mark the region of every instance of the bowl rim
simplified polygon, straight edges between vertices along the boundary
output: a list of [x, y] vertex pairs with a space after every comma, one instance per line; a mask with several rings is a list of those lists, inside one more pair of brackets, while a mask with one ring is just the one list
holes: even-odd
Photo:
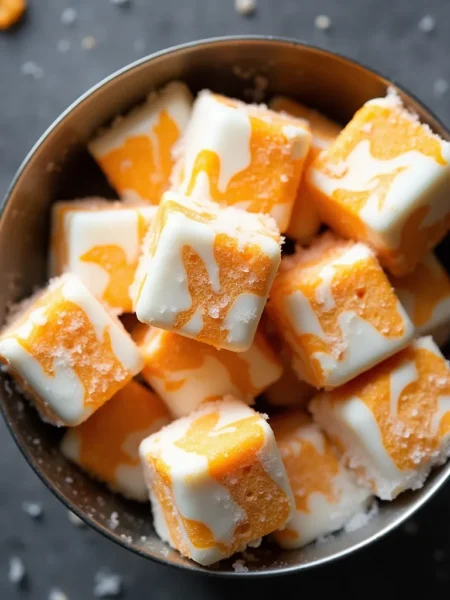
[[[31, 468], [48, 489], [62, 502], [64, 506], [96, 531], [109, 540], [137, 555], [165, 566], [196, 574], [222, 578], [239, 577], [263, 578], [294, 574], [304, 570], [310, 570], [342, 559], [376, 542], [390, 533], [422, 507], [438, 490], [450, 476], [450, 466], [435, 479], [422, 497], [392, 522], [379, 531], [335, 555], [318, 559], [312, 563], [281, 567], [274, 571], [250, 571], [243, 573], [233, 571], [214, 571], [193, 562], [181, 564], [170, 561], [166, 558], [148, 554], [115, 535], [69, 501], [58, 489], [31, 458], [19, 439], [12, 424], [9, 420], [5, 408], [4, 403], [0, 400], [0, 411], [11, 435], [20, 451]], [[235, 35], [215, 36], [178, 44], [152, 53], [136, 60], [113, 72], [85, 91], [62, 112], [39, 137], [19, 166], [0, 204], [0, 221], [13, 192], [27, 166], [38, 149], [51, 133], [80, 105], [105, 85], [140, 66], [158, 58], [196, 47], [211, 46], [225, 42], [266, 42], [270, 44], [288, 44], [340, 59], [370, 72], [383, 80], [387, 85], [391, 84], [424, 108], [427, 112], [450, 138], [450, 131], [445, 125], [427, 106], [405, 87], [397, 82], [396, 78], [389, 78], [379, 71], [345, 55], [308, 42], [289, 37], [266, 35], [245, 35]]]

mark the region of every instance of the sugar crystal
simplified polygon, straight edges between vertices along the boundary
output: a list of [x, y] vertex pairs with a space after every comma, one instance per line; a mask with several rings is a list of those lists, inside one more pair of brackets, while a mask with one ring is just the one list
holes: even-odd
[[8, 579], [12, 584], [19, 585], [25, 580], [26, 576], [26, 571], [25, 566], [21, 558], [16, 556], [10, 557], [9, 564]]

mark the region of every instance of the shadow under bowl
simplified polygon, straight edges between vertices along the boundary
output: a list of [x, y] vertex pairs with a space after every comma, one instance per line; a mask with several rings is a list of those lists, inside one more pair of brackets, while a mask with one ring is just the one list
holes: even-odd
[[[97, 195], [114, 198], [115, 194], [86, 150], [86, 142], [97, 129], [145, 98], [148, 93], [175, 79], [185, 80], [193, 92], [206, 88], [246, 100], [267, 99], [276, 94], [287, 95], [318, 109], [339, 122], [346, 123], [363, 103], [373, 97], [383, 96], [391, 82], [375, 72], [338, 55], [293, 41], [266, 37], [231, 37], [196, 42], [163, 51], [138, 61], [114, 74], [86, 93], [62, 114], [34, 146], [19, 170], [1, 207], [0, 234], [0, 271], [2, 278], [0, 297], [0, 320], [3, 321], [8, 306], [31, 293], [34, 287], [45, 283], [50, 206], [56, 200]], [[395, 502], [381, 504], [379, 512], [364, 527], [352, 532], [341, 532], [320, 544], [312, 544], [296, 551], [284, 551], [265, 543], [259, 549], [250, 549], [251, 559], [246, 561], [248, 573], [236, 573], [232, 567], [233, 558], [206, 569], [186, 559], [160, 541], [152, 527], [149, 506], [127, 501], [85, 475], [61, 456], [57, 447], [62, 432], [42, 422], [35, 412], [8, 383], [0, 385], [0, 407], [14, 439], [31, 466], [47, 486], [75, 513], [108, 538], [141, 555], [169, 565], [203, 573], [245, 577], [290, 573], [320, 565], [344, 556], [377, 540], [400, 524], [425, 503], [445, 482], [450, 472], [450, 463], [434, 471], [421, 490], [402, 494]], [[449, 139], [449, 133], [433, 114], [407, 92], [394, 86], [407, 106], [444, 139]], [[441, 247], [440, 258], [449, 264], [448, 240]], [[118, 513], [119, 525], [110, 520], [113, 512]]]

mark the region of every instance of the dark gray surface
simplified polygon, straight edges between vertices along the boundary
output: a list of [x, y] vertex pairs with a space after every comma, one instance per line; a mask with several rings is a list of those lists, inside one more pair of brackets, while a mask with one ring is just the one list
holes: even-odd
[[[343, 53], [395, 78], [431, 107], [444, 122], [450, 124], [450, 92], [439, 97], [432, 90], [437, 79], [450, 80], [450, 38], [445, 28], [450, 22], [450, 1], [439, 0], [258, 0], [258, 11], [249, 19], [235, 13], [233, 0], [131, 0], [129, 7], [116, 7], [108, 0], [30, 0], [30, 9], [23, 23], [9, 32], [0, 34], [0, 197], [4, 193], [19, 164], [38, 137], [60, 112], [81, 93], [114, 70], [147, 53], [182, 42], [216, 35], [254, 33], [290, 36]], [[38, 480], [19, 453], [1, 421], [0, 426], [0, 600], [30, 598], [34, 600], [47, 600], [51, 587], [60, 587], [71, 600], [91, 599], [95, 572], [103, 566], [124, 576], [125, 597], [134, 600], [149, 599], [247, 597], [267, 589], [269, 593], [289, 595], [287, 590], [294, 585], [295, 594], [342, 592], [353, 598], [372, 591], [388, 597], [417, 590], [418, 581], [427, 583], [430, 595], [447, 598], [450, 581], [450, 487], [443, 491], [407, 526], [368, 550], [335, 565], [296, 577], [246, 583], [195, 577], [153, 564], [111, 544], [93, 531], [75, 529], [68, 521], [66, 511]], [[18, 589], [8, 582], [8, 560], [11, 555], [22, 556], [28, 571], [28, 588]], [[23, 513], [20, 506], [23, 501], [38, 501], [44, 504], [44, 518], [38, 523]], [[34, 61], [45, 71], [41, 80], [22, 75], [20, 66], [27, 61]], [[437, 20], [436, 30], [428, 35], [418, 30], [418, 22], [427, 13]], [[78, 21], [70, 27], [61, 24], [61, 11], [68, 6], [78, 9]], [[314, 29], [314, 17], [319, 14], [329, 15], [332, 20], [332, 29], [326, 33]], [[89, 34], [96, 38], [97, 46], [91, 50], [82, 50], [81, 39]], [[67, 53], [58, 52], [57, 43], [63, 39], [72, 43]], [[135, 48], [136, 39], [145, 44], [145, 50]]]

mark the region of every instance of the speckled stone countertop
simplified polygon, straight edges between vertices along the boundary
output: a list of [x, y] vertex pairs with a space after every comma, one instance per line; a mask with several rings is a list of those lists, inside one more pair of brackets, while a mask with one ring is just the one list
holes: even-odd
[[[110, 0], [30, 0], [29, 12], [19, 27], [0, 35], [0, 195], [4, 194], [18, 166], [37, 138], [68, 104], [109, 73], [143, 55], [185, 41], [226, 34], [268, 34], [293, 37], [342, 53], [395, 78], [427, 104], [445, 122], [450, 125], [450, 60], [450, 37], [447, 30], [450, 19], [450, 1], [438, 0], [257, 0], [257, 12], [247, 19], [235, 11], [234, 0], [131, 0], [121, 7]], [[48, 600], [51, 588], [60, 588], [70, 600], [87, 600], [94, 597], [94, 575], [104, 567], [123, 577], [123, 598], [134, 600], [193, 598], [197, 600], [256, 596], [264, 590], [280, 598], [306, 594], [341, 594], [350, 598], [365, 596], [368, 590], [382, 598], [405, 597], [422, 583], [431, 598], [448, 598], [450, 582], [450, 486], [443, 490], [414, 519], [376, 545], [334, 565], [295, 577], [268, 580], [226, 581], [189, 575], [145, 561], [118, 547], [87, 528], [77, 528], [69, 522], [66, 509], [48, 491], [28, 466], [0, 421], [0, 599]], [[11, 556], [21, 556], [27, 571], [27, 585], [20, 588], [8, 581], [8, 564]], [[22, 510], [22, 502], [41, 502], [44, 515], [37, 521]], [[318, 14], [330, 16], [331, 28], [324, 33], [313, 25]], [[68, 8], [76, 9], [76, 20], [71, 24], [61, 23], [62, 11]], [[418, 25], [425, 15], [432, 18]], [[427, 21], [433, 31], [425, 32]]]

